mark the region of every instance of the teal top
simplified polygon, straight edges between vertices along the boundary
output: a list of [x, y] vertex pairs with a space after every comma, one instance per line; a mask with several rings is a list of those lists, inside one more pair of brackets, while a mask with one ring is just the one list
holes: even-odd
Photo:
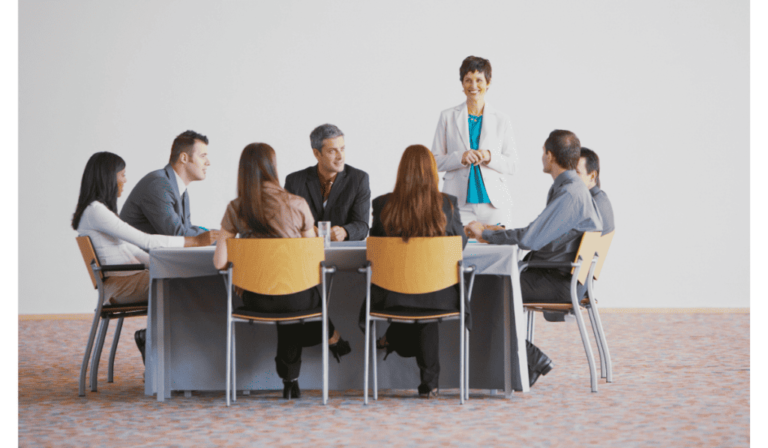
[[[467, 203], [489, 203], [491, 202], [487, 194], [482, 175], [479, 165], [471, 165], [468, 180]], [[473, 150], [478, 150], [480, 134], [481, 134], [482, 122], [483, 117], [479, 116], [469, 115], [468, 121], [469, 129], [469, 136], [470, 148]]]

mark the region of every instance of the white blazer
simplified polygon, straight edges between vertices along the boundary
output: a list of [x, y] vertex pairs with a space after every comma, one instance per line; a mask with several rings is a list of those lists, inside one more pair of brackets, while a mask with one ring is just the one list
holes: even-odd
[[[512, 199], [506, 176], [511, 175], [515, 172], [517, 157], [510, 118], [485, 102], [482, 125], [478, 149], [490, 150], [491, 160], [487, 165], [479, 164], [487, 194], [494, 208], [509, 208], [512, 204]], [[465, 102], [457, 106], [441, 112], [431, 150], [435, 157], [439, 171], [445, 171], [443, 192], [457, 197], [459, 206], [465, 206], [468, 186], [469, 166], [461, 165], [461, 159], [464, 152], [470, 150], [467, 106]]]

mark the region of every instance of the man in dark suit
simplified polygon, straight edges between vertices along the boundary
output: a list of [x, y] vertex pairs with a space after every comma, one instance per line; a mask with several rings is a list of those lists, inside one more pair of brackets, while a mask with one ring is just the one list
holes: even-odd
[[[169, 164], [162, 169], [151, 172], [142, 178], [132, 190], [120, 212], [120, 218], [134, 227], [146, 233], [174, 236], [196, 236], [208, 230], [191, 224], [190, 202], [187, 190], [189, 183], [206, 179], [206, 169], [210, 164], [208, 157], [208, 137], [189, 130], [176, 137], [172, 145]], [[218, 231], [209, 231], [211, 245], [218, 236]]]
[[[120, 212], [120, 218], [144, 233], [174, 236], [195, 236], [206, 233], [209, 246], [214, 243], [218, 237], [218, 230], [208, 230], [191, 224], [190, 201], [186, 190], [190, 182], [205, 179], [207, 168], [210, 164], [208, 157], [208, 137], [189, 130], [177, 136], [173, 141], [169, 164], [162, 169], [151, 172], [142, 178], [132, 190]], [[135, 331], [135, 340], [144, 360], [145, 355], [146, 329]]]
[[611, 203], [606, 193], [601, 190], [599, 174], [600, 174], [600, 163], [598, 155], [589, 148], [583, 147], [581, 149], [579, 162], [576, 168], [576, 172], [586, 185], [593, 198], [602, 218], [603, 225], [602, 236], [615, 230], [614, 221], [614, 216]]
[[303, 197], [307, 202], [316, 222], [331, 221], [331, 241], [352, 241], [365, 239], [369, 231], [370, 197], [369, 177], [366, 172], [345, 164], [345, 148], [344, 135], [338, 127], [330, 124], [324, 124], [314, 129], [310, 135], [310, 144], [318, 164], [290, 174], [286, 177], [285, 188], [288, 192]]

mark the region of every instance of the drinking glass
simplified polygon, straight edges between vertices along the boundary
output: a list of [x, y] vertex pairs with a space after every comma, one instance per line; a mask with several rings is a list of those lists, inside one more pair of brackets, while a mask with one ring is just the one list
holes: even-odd
[[324, 247], [330, 247], [331, 239], [330, 228], [331, 230], [331, 222], [327, 221], [319, 221], [318, 224], [318, 232], [319, 236], [324, 238]]

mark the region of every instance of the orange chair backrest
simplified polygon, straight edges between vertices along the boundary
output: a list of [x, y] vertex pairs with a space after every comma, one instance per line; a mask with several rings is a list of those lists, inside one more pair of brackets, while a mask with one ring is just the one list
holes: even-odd
[[325, 260], [323, 238], [314, 238], [231, 238], [226, 240], [228, 259], [233, 265], [233, 284], [248, 291], [268, 295], [284, 295], [303, 291], [321, 283], [320, 262]]
[[596, 251], [599, 256], [598, 261], [595, 268], [594, 275], [594, 279], [598, 280], [603, 264], [606, 258], [613, 238], [615, 233], [615, 230], [608, 234], [601, 236], [601, 237], [596, 247]]
[[[91, 262], [95, 260], [97, 266], [100, 266], [100, 263], [96, 255], [91, 242], [90, 237], [86, 236], [75, 237], [80, 250], [88, 272], [93, 284], [95, 289], [98, 288], [96, 279], [94, 276], [93, 270], [91, 268]], [[103, 280], [103, 274], [101, 274]]]
[[[601, 232], [584, 232], [574, 262], [577, 262], [581, 256], [582, 262], [578, 278], [579, 283], [585, 284], [594, 255], [599, 241], [601, 237]], [[572, 268], [571, 274], [576, 269]]]
[[405, 242], [399, 237], [368, 237], [367, 242], [367, 259], [371, 262], [372, 274], [372, 283], [382, 288], [399, 293], [418, 294], [437, 291], [459, 283], [458, 261], [462, 260], [462, 236], [440, 236], [438, 237], [414, 237]]

